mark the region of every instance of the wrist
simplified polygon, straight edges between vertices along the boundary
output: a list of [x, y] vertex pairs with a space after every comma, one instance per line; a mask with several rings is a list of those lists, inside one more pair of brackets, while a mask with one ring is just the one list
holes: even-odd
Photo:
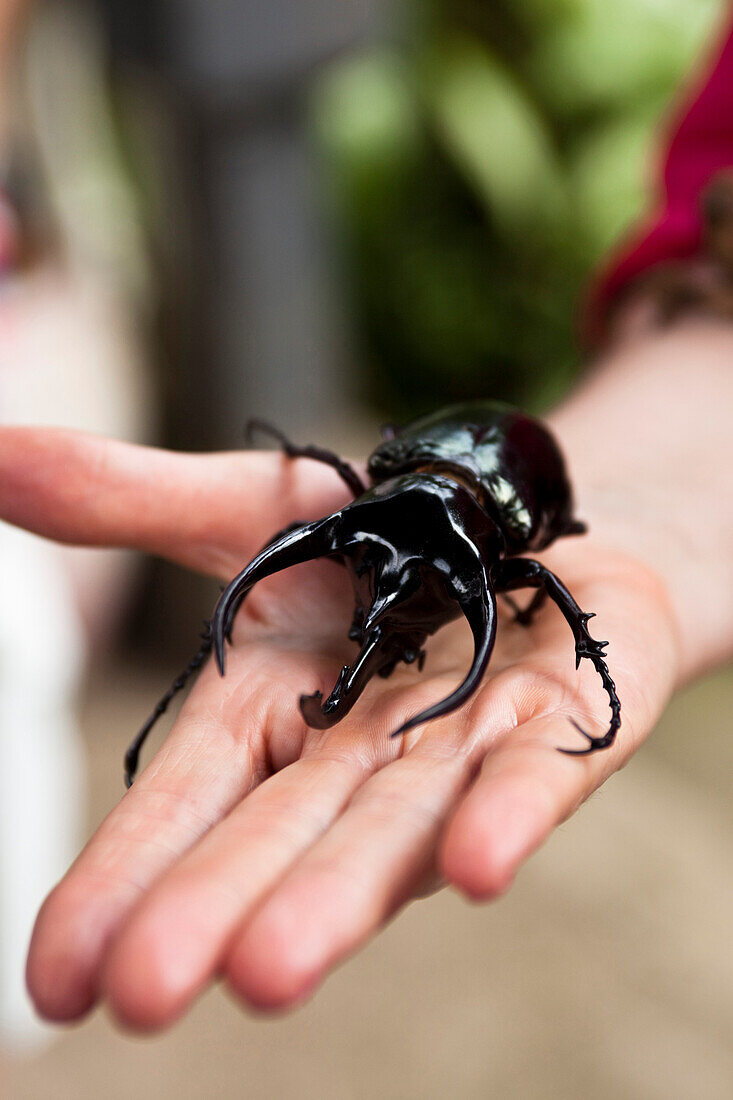
[[680, 682], [729, 659], [733, 652], [733, 435], [729, 423], [733, 400], [733, 326], [716, 321], [688, 320], [612, 350], [568, 400], [549, 417], [565, 452], [578, 503], [577, 514], [588, 522], [593, 540], [627, 554], [646, 565], [665, 584], [680, 640]]

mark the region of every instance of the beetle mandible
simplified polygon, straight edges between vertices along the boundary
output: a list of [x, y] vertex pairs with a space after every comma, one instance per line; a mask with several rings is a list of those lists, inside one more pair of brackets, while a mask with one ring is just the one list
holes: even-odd
[[[540, 562], [520, 555], [546, 548], [559, 537], [586, 533], [586, 525], [574, 518], [572, 494], [562, 454], [549, 430], [539, 421], [503, 403], [483, 401], [449, 407], [397, 430], [384, 428], [383, 441], [368, 458], [369, 487], [353, 467], [325, 448], [293, 445], [281, 432], [261, 420], [250, 421], [248, 432], [260, 430], [274, 437], [288, 456], [309, 458], [333, 466], [353, 495], [353, 501], [324, 519], [295, 524], [273, 538], [223, 591], [196, 655], [162, 698], [124, 757], [126, 785], [133, 782], [142, 745], [154, 723], [213, 649], [222, 676], [234, 619], [249, 590], [259, 581], [287, 567], [325, 556], [346, 565], [353, 583], [356, 609], [348, 636], [361, 646], [354, 663], [344, 666], [326, 700], [320, 692], [300, 697], [300, 711], [310, 727], [328, 729], [348, 714], [374, 673], [387, 678], [399, 662], [424, 664], [426, 638], [463, 612], [474, 637], [474, 659], [465, 680], [447, 697], [410, 718], [392, 733], [393, 738], [462, 706], [478, 687], [489, 662], [496, 635], [496, 594], [501, 594], [514, 606], [517, 621], [527, 626], [548, 596], [557, 605], [573, 632], [577, 668], [584, 657], [592, 662], [610, 699], [611, 720], [605, 735], [593, 736], [572, 722], [589, 743], [583, 748], [558, 750], [571, 755], [585, 755], [611, 746], [621, 723], [620, 702], [605, 659], [605, 643], [592, 638], [586, 626], [593, 613], [583, 612], [561, 581]], [[519, 611], [507, 594], [523, 587], [537, 590], [526, 609]]]

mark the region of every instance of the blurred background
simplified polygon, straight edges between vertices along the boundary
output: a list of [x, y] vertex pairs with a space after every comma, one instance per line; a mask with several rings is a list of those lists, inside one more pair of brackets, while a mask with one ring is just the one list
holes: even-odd
[[[649, 204], [656, 135], [683, 79], [703, 58], [729, 5], [716, 0], [371, 0], [4, 0], [0, 4], [0, 422], [57, 423], [188, 450], [240, 446], [248, 416], [269, 417], [295, 437], [358, 455], [371, 448], [379, 421], [398, 421], [452, 400], [493, 395], [542, 412], [565, 392], [584, 365], [578, 334], [584, 287], [595, 266]], [[0, 525], [0, 845], [0, 1069], [12, 1096], [396, 1096], [543, 1096], [722, 1097], [733, 1095], [733, 962], [727, 941], [733, 910], [727, 725], [733, 681], [724, 673], [677, 701], [634, 769], [612, 784], [533, 861], [510, 898], [491, 908], [471, 909], [448, 895], [411, 909], [365, 956], [343, 968], [313, 1005], [285, 1022], [252, 1023], [214, 992], [171, 1036], [146, 1044], [120, 1037], [101, 1017], [71, 1033], [50, 1033], [34, 1022], [22, 992], [22, 961], [34, 909], [90, 829], [119, 797], [122, 751], [177, 663], [187, 656], [216, 589], [173, 568], [116, 554], [56, 548]], [[33, 591], [44, 638], [18, 638], [17, 624]]]

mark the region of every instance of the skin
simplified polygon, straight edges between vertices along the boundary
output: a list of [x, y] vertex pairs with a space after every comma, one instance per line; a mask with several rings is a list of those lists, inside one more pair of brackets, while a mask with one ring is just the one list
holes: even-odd
[[[331, 969], [379, 930], [404, 904], [447, 883], [477, 901], [495, 898], [509, 888], [522, 863], [644, 742], [676, 686], [729, 658], [733, 650], [733, 436], [731, 432], [733, 331], [725, 325], [698, 319], [618, 345], [550, 421], [565, 451], [588, 536], [560, 541], [542, 556], [584, 607], [595, 611], [594, 636], [611, 639], [607, 658], [622, 701], [623, 725], [612, 749], [576, 759], [554, 750], [582, 744], [567, 719], [599, 732], [608, 720], [607, 701], [592, 670], [576, 672], [570, 631], [557, 610], [548, 604], [528, 631], [501, 616], [496, 649], [483, 686], [463, 709], [392, 742], [387, 734], [406, 718], [452, 689], [467, 669], [472, 646], [465, 623], [450, 624], [430, 640], [424, 673], [402, 666], [388, 681], [374, 679], [351, 714], [330, 731], [308, 730], [297, 710], [298, 694], [326, 688], [354, 648], [345, 639], [352, 602], [344, 572], [326, 561], [300, 566], [256, 586], [239, 615], [224, 680], [208, 662], [161, 749], [96, 833], [39, 913], [28, 961], [28, 985], [40, 1014], [53, 1021], [77, 1020], [103, 999], [121, 1024], [137, 1030], [161, 1029], [179, 1017], [211, 982], [222, 978], [245, 1004], [269, 1011], [289, 1007], [310, 995]], [[275, 453], [179, 455], [64, 431], [4, 427], [0, 432], [0, 516], [62, 542], [139, 547], [228, 581], [272, 533], [294, 520], [326, 515], [348, 498], [333, 471], [304, 460], [290, 461]]]

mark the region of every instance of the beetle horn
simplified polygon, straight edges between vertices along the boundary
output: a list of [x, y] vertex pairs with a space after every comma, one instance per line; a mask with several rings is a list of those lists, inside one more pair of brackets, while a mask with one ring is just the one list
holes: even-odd
[[308, 725], [313, 728], [320, 729], [330, 728], [348, 714], [360, 696], [371, 677], [392, 660], [384, 647], [384, 640], [379, 629], [375, 629], [367, 638], [353, 664], [344, 666], [328, 698], [323, 703], [321, 691], [300, 697], [300, 710]]
[[338, 512], [322, 520], [302, 525], [287, 531], [265, 546], [261, 552], [231, 581], [220, 597], [212, 618], [212, 632], [214, 649], [219, 672], [224, 676], [225, 666], [225, 643], [229, 638], [234, 618], [243, 600], [253, 585], [271, 575], [284, 569], [334, 552], [342, 514]]
[[423, 723], [450, 713], [464, 704], [478, 686], [488, 664], [495, 643], [497, 617], [495, 596], [483, 565], [479, 562], [478, 584], [459, 588], [453, 584], [451, 593], [459, 604], [468, 621], [474, 637], [475, 651], [472, 666], [463, 682], [447, 697], [410, 719], [397, 729], [391, 736], [396, 737]]

